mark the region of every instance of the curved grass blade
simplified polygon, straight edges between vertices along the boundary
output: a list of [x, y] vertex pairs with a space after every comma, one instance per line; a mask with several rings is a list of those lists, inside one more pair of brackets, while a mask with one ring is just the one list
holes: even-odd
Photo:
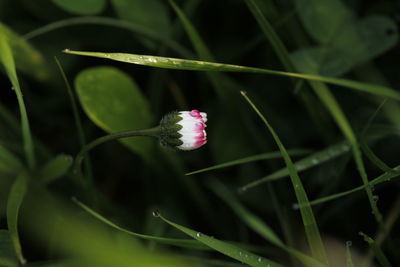
[[4, 66], [9, 79], [10, 80], [17, 97], [21, 118], [21, 122], [22, 132], [24, 144], [24, 149], [29, 168], [33, 169], [36, 165], [35, 160], [34, 149], [31, 132], [29, 124], [29, 121], [23, 97], [17, 75], [15, 65], [13, 54], [9, 44], [9, 42], [5, 34], [1, 32], [1, 27], [0, 29], [0, 60]]
[[180, 225], [168, 220], [159, 214], [157, 214], [162, 220], [170, 225], [195, 239], [209, 247], [227, 256], [254, 267], [278, 267], [283, 266], [270, 260], [252, 253], [228, 243], [214, 238]]
[[[272, 159], [279, 158], [281, 157], [281, 153], [279, 151], [275, 151], [275, 152], [264, 153], [247, 157], [227, 162], [209, 167], [184, 174], [188, 176], [191, 175], [201, 173], [209, 171], [228, 167], [247, 163], [262, 160]], [[309, 150], [303, 149], [300, 149], [296, 150], [288, 150], [288, 153], [292, 156], [298, 156], [302, 155], [307, 154], [311, 151]]]
[[390, 262], [389, 262], [387, 258], [384, 254], [381, 249], [375, 242], [372, 238], [361, 232], [359, 232], [359, 235], [363, 236], [364, 239], [369, 245], [373, 251], [375, 255], [376, 258], [382, 267], [390, 267], [392, 266]]
[[328, 266], [329, 264], [324, 247], [314, 215], [309, 203], [307, 195], [293, 163], [284, 146], [275, 131], [266, 119], [246, 94], [243, 90], [241, 93], [245, 99], [250, 105], [257, 114], [262, 120], [272, 135], [279, 148], [281, 152], [286, 165], [287, 165], [294, 190], [298, 201], [301, 205], [300, 210], [307, 239], [312, 253], [314, 257], [322, 262]]
[[28, 33], [22, 36], [27, 40], [35, 38], [39, 36], [58, 29], [78, 25], [84, 25], [88, 24], [108, 26], [120, 28], [128, 30], [136, 34], [139, 34], [144, 36], [161, 42], [172, 50], [184, 57], [190, 58], [194, 56], [189, 50], [173, 40], [160, 35], [152, 30], [142, 26], [127, 21], [106, 17], [90, 16], [81, 17], [69, 18], [64, 20], [60, 20], [46, 25]]
[[[294, 165], [297, 171], [300, 172], [321, 164], [337, 157], [349, 151], [351, 146], [345, 141], [328, 147], [327, 148], [312, 154], [294, 163]], [[241, 187], [239, 188], [243, 192], [260, 184], [283, 178], [289, 175], [289, 171], [287, 167], [285, 167], [271, 174]]]
[[231, 207], [234, 212], [244, 221], [246, 225], [261, 236], [268, 241], [292, 254], [306, 266], [321, 267], [325, 266], [325, 265], [305, 254], [295, 249], [289, 247], [285, 245], [282, 241], [268, 225], [264, 223], [261, 219], [253, 214], [244, 207], [221, 183], [216, 180], [211, 180], [209, 183], [211, 188], [218, 197], [225, 201], [227, 205]]
[[244, 72], [265, 74], [298, 78], [307, 80], [323, 82], [369, 93], [388, 97], [393, 99], [400, 100], [400, 94], [392, 89], [381, 85], [370, 84], [344, 79], [320, 76], [318, 75], [279, 71], [259, 68], [236, 65], [194, 60], [190, 60], [175, 58], [144, 55], [121, 53], [106, 53], [98, 52], [76, 51], [66, 49], [62, 52], [69, 54], [102, 58], [139, 65], [170, 69], [184, 70], [203, 71]]
[[185, 239], [181, 239], [165, 238], [147, 235], [136, 233], [125, 229], [119, 226], [105, 218], [82, 203], [74, 198], [73, 197], [73, 201], [79, 206], [91, 215], [102, 222], [113, 228], [130, 235], [138, 238], [156, 242], [164, 244], [187, 248], [198, 249], [208, 249], [207, 247], [200, 243], [194, 240]]
[[[326, 202], [345, 196], [349, 195], [356, 192], [363, 190], [367, 187], [373, 187], [379, 184], [390, 181], [394, 178], [400, 176], [400, 165], [396, 166], [398, 167], [393, 168], [391, 172], [386, 172], [378, 177], [370, 181], [368, 184], [359, 186], [352, 189], [335, 194], [325, 197], [310, 201], [309, 204], [312, 205], [320, 204]], [[295, 208], [299, 208], [300, 206], [301, 205], [297, 204], [296, 203]]]
[[17, 178], [14, 183], [9, 194], [7, 202], [7, 222], [10, 235], [12, 241], [14, 246], [15, 251], [21, 264], [25, 264], [26, 261], [23, 255], [20, 241], [18, 231], [18, 222], [19, 210], [25, 196], [27, 190], [28, 184], [28, 176], [26, 172], [22, 172]]

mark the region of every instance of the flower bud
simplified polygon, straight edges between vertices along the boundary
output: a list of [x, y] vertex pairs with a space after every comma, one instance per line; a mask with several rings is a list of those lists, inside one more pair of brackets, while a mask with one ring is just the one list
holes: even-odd
[[188, 111], [172, 112], [164, 116], [160, 123], [161, 132], [160, 135], [160, 142], [164, 145], [176, 148], [182, 150], [193, 150], [198, 148], [207, 143], [206, 136], [206, 132], [205, 130], [207, 118], [207, 114], [197, 110]]

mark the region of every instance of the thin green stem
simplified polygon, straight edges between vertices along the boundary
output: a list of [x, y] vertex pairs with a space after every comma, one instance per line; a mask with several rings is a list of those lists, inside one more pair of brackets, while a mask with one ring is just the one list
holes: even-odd
[[81, 164], [84, 158], [85, 154], [97, 146], [106, 142], [123, 138], [125, 138], [137, 136], [148, 136], [157, 137], [159, 136], [160, 128], [159, 126], [153, 128], [141, 130], [134, 130], [115, 133], [103, 136], [94, 140], [90, 143], [84, 146], [81, 150], [77, 155], [75, 159], [74, 169], [74, 173], [79, 174], [80, 178], [81, 176]]

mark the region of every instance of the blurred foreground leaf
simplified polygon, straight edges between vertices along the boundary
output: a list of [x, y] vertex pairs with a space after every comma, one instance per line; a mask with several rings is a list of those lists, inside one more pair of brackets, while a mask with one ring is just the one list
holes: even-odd
[[18, 176], [13, 185], [9, 194], [7, 202], [7, 222], [10, 235], [12, 241], [14, 246], [15, 251], [21, 263], [23, 264], [27, 261], [23, 257], [21, 245], [18, 232], [18, 223], [19, 211], [27, 190], [28, 184], [28, 176], [25, 171]]
[[14, 249], [13, 243], [10, 237], [10, 235], [8, 231], [4, 230], [0, 230], [0, 266], [9, 267], [14, 267], [18, 266], [18, 259]]

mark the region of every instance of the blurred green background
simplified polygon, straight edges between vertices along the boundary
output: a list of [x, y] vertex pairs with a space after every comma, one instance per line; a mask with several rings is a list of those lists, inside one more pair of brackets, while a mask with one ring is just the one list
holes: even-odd
[[[392, 0], [373, 1], [349, 0], [230, 0], [226, 1], [98, 0], [0, 0], [0, 187], [0, 251], [0, 266], [230, 266], [355, 266], [398, 266], [400, 259], [398, 252], [400, 227], [397, 221], [400, 211], [398, 153], [400, 146], [399, 40], [400, 2]], [[73, 158], [86, 143], [107, 133], [154, 127], [169, 111], [198, 109], [208, 114], [207, 145], [195, 151], [184, 152], [161, 146], [155, 138], [137, 137], [106, 143], [94, 149], [86, 158], [83, 178], [72, 172]], [[71, 50], [156, 56], [200, 61], [194, 62], [132, 55], [127, 63], [62, 53], [65, 48]], [[256, 110], [266, 117], [274, 130], [267, 128]], [[215, 62], [242, 66], [213, 65], [206, 62]], [[248, 102], [239, 91], [247, 91]]]

